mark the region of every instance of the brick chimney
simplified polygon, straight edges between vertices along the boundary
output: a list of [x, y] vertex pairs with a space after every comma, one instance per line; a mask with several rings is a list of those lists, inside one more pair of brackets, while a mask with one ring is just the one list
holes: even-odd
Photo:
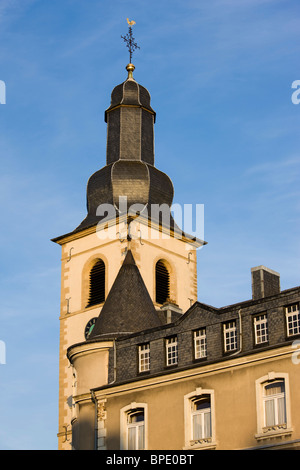
[[280, 293], [280, 274], [262, 265], [257, 267], [251, 268], [252, 284], [252, 299], [255, 300], [270, 296], [275, 295]]

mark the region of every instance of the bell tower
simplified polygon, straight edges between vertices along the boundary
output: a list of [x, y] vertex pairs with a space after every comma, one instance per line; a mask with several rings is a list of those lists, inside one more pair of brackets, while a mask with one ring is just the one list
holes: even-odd
[[[59, 450], [72, 450], [72, 424], [79, 405], [84, 409], [85, 400], [90, 401], [91, 397], [83, 389], [75, 408], [73, 398], [78, 392], [77, 376], [67, 357], [67, 351], [71, 346], [84, 343], [92, 333], [96, 320], [101, 314], [111, 289], [125, 260], [128, 266], [134, 264], [138, 269], [147, 293], [147, 302], [153, 302], [153, 308], [162, 322], [172, 322], [172, 315], [179, 315], [187, 310], [197, 299], [197, 275], [196, 248], [204, 243], [182, 232], [173, 219], [171, 212], [174, 190], [170, 178], [154, 166], [154, 127], [156, 115], [150, 104], [151, 99], [148, 91], [133, 78], [134, 65], [129, 63], [126, 68], [128, 75], [124, 82], [114, 88], [111, 95], [111, 104], [105, 112], [105, 121], [107, 125], [107, 142], [106, 165], [90, 177], [87, 186], [87, 216], [73, 231], [53, 239], [61, 248], [61, 288], [59, 378], [59, 427], [58, 434]], [[103, 364], [100, 382], [107, 383], [107, 367], [109, 343], [97, 352], [98, 370], [99, 364]], [[81, 352], [75, 348], [72, 353], [80, 364]], [[123, 314], [121, 327], [126, 329], [126, 314]], [[85, 355], [90, 354], [93, 346], [89, 343]], [[105, 315], [105, 323], [109, 322], [108, 306]], [[101, 325], [98, 321], [97, 328], [101, 336]], [[129, 262], [129, 252], [135, 261]], [[139, 288], [139, 295], [144, 291]], [[153, 326], [150, 320], [149, 329]]]

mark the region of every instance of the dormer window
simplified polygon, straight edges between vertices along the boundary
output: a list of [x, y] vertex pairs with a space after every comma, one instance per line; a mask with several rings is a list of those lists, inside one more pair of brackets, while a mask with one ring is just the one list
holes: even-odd
[[300, 334], [300, 316], [299, 305], [298, 303], [286, 307], [286, 313], [287, 333], [288, 337]]

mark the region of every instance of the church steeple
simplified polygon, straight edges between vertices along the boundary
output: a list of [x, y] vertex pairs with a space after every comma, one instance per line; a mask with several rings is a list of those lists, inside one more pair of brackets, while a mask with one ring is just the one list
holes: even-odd
[[128, 32], [125, 36], [121, 36], [125, 43], [129, 51], [129, 63], [126, 67], [128, 74], [127, 80], [121, 84], [115, 87], [111, 95], [111, 104], [105, 113], [105, 121], [108, 125], [107, 140], [107, 165], [118, 160], [138, 160], [154, 165], [154, 131], [155, 113], [150, 105], [150, 95], [147, 89], [138, 84], [133, 77], [133, 71], [136, 69], [132, 62], [133, 52], [139, 48], [133, 36], [132, 27], [135, 23], [127, 18], [129, 27]]
[[150, 104], [150, 95], [147, 89], [137, 83], [131, 75], [134, 68], [133, 64], [128, 64], [127, 69], [129, 73], [127, 80], [121, 84], [115, 87], [111, 95], [111, 105], [105, 112], [105, 121], [108, 127], [107, 132], [107, 154], [106, 161], [108, 165], [119, 160], [131, 160], [142, 161], [154, 166], [154, 133], [155, 113]]
[[[90, 177], [87, 187], [87, 216], [75, 230], [77, 232], [97, 224], [101, 221], [101, 217], [97, 216], [97, 208], [107, 203], [119, 209], [120, 198], [126, 198], [128, 208], [135, 204], [140, 204], [147, 208], [148, 217], [155, 220], [150, 208], [154, 205], [171, 207], [174, 193], [173, 184], [169, 177], [154, 166], [154, 126], [156, 114], [150, 103], [150, 92], [135, 80], [132, 75], [135, 66], [131, 63], [127, 65], [128, 76], [126, 80], [114, 88], [111, 95], [111, 104], [105, 112], [105, 121], [107, 125], [107, 143], [106, 166], [96, 172]], [[170, 213], [169, 228], [173, 229], [175, 225]]]

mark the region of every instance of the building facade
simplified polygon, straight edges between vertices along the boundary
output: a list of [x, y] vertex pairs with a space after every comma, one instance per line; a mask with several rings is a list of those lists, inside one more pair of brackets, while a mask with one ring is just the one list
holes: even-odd
[[154, 166], [154, 133], [155, 113], [151, 106], [149, 92], [135, 81], [132, 74], [134, 67], [129, 63], [127, 80], [113, 89], [110, 106], [105, 113], [107, 128], [107, 148], [106, 165], [91, 176], [87, 186], [87, 216], [75, 230], [54, 239], [62, 248], [59, 410], [58, 449], [138, 450], [265, 449], [300, 449], [300, 417], [298, 412], [300, 382], [298, 352], [300, 341], [300, 287], [280, 291], [280, 275], [262, 265], [252, 269], [252, 300], [217, 309], [197, 301], [197, 248], [206, 243], [183, 232], [173, 219], [170, 209], [173, 197], [173, 185], [168, 176]]

